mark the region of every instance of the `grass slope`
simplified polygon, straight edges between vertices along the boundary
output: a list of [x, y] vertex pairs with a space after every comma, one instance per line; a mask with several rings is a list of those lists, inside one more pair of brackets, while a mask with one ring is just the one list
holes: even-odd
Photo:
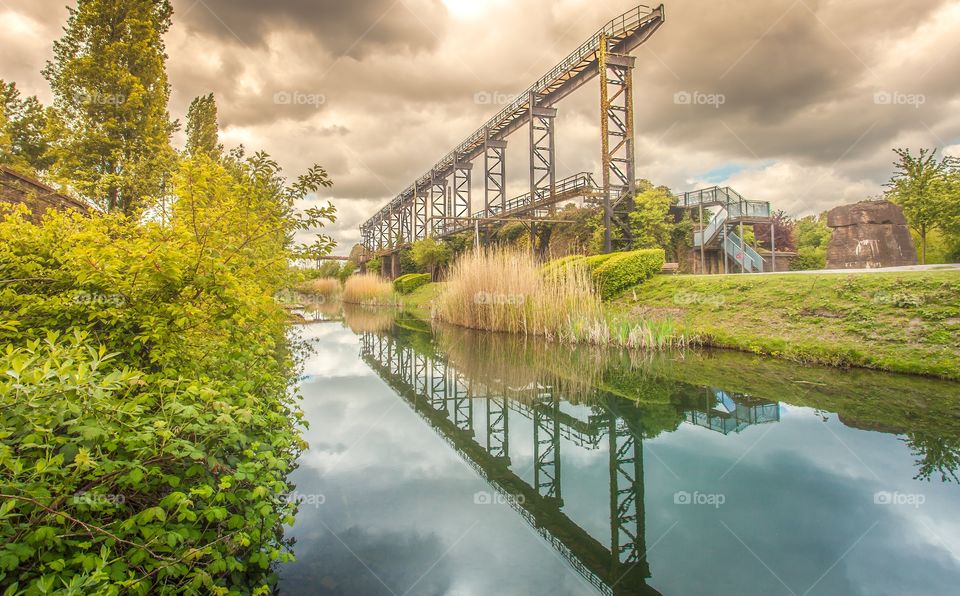
[[960, 380], [960, 273], [925, 271], [864, 274], [762, 275], [746, 276], [659, 276], [627, 292], [608, 307], [631, 318], [670, 317], [681, 320], [707, 344], [805, 362], [812, 362], [836, 366], [855, 366]]

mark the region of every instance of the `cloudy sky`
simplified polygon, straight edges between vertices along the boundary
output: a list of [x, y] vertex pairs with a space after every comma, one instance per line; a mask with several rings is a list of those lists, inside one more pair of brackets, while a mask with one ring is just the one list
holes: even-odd
[[[192, 97], [214, 91], [219, 102], [223, 142], [269, 151], [292, 177], [316, 162], [328, 169], [336, 185], [319, 198], [333, 200], [341, 215], [333, 230], [344, 254], [359, 238], [358, 225], [502, 107], [500, 103], [531, 84], [609, 20], [636, 5], [625, 0], [174, 0], [174, 26], [167, 38], [173, 117], [182, 119]], [[713, 184], [730, 185], [749, 198], [770, 201], [795, 216], [878, 195], [891, 172], [892, 147], [937, 147], [960, 155], [960, 42], [960, 0], [670, 0], [666, 5], [666, 24], [636, 53], [637, 175], [680, 191]], [[0, 78], [16, 81], [24, 91], [50, 101], [49, 87], [39, 74], [66, 19], [65, 0], [0, 0]], [[558, 176], [599, 169], [599, 94], [596, 80], [559, 104], [557, 125]], [[510, 195], [523, 193], [529, 183], [525, 132], [509, 138], [508, 169]]]

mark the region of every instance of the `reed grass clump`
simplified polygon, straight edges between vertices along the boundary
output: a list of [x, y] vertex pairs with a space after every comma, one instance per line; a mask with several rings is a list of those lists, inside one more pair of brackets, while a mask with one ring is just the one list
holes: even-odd
[[329, 300], [337, 297], [342, 292], [342, 286], [337, 278], [327, 277], [305, 281], [297, 286], [297, 290], [303, 293], [311, 296], [322, 297]]
[[502, 249], [481, 249], [462, 256], [450, 269], [444, 289], [433, 304], [433, 317], [439, 321], [474, 329], [542, 337], [559, 342], [607, 345], [653, 350], [687, 346], [689, 341], [682, 329], [671, 320], [630, 322], [608, 318], [603, 309], [600, 295], [588, 265], [572, 259], [561, 266], [545, 272], [532, 255], [525, 251]]
[[346, 303], [370, 306], [392, 306], [398, 304], [392, 284], [378, 275], [370, 273], [349, 276], [344, 286], [342, 300]]

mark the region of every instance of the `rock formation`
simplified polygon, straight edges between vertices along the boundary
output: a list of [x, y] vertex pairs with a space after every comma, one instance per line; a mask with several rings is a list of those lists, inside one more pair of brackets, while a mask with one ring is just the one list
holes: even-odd
[[837, 269], [877, 268], [912, 265], [917, 265], [917, 252], [901, 208], [887, 200], [875, 201], [865, 201], [835, 208], [829, 212], [827, 224], [833, 231], [827, 251], [827, 269]]

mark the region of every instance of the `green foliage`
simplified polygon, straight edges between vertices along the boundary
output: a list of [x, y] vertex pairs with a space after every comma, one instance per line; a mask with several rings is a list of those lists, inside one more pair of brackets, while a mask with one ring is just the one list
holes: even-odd
[[33, 174], [47, 170], [54, 162], [47, 130], [50, 115], [35, 96], [23, 98], [14, 83], [0, 80], [0, 135], [0, 163]]
[[341, 283], [345, 283], [348, 278], [356, 272], [357, 266], [353, 263], [347, 260], [340, 269], [336, 277]]
[[437, 269], [448, 264], [452, 257], [452, 250], [446, 243], [439, 242], [432, 238], [427, 238], [414, 242], [411, 247], [411, 253], [414, 261], [421, 270], [428, 271], [432, 278], [436, 278]]
[[650, 278], [661, 271], [665, 262], [665, 253], [663, 249], [645, 249], [621, 253], [615, 253], [598, 266], [593, 269], [594, 280], [604, 300], [609, 300], [628, 288], [635, 286]]
[[59, 117], [56, 174], [69, 182], [80, 195], [107, 210], [131, 214], [162, 196], [173, 158], [170, 137], [175, 128], [167, 112], [170, 91], [165, 70], [166, 59], [164, 37], [171, 24], [172, 8], [168, 0], [79, 0], [75, 9], [71, 7], [63, 38], [54, 43], [54, 61], [47, 64], [44, 74], [51, 85]]
[[[795, 222], [792, 230], [796, 238], [796, 249], [799, 255], [791, 264], [791, 270], [808, 270], [823, 269], [826, 265], [826, 251], [833, 231], [826, 224], [827, 214], [823, 212], [817, 216], [808, 216], [800, 219]], [[777, 243], [779, 248], [780, 242], [778, 238]]]
[[425, 274], [414, 273], [399, 276], [393, 283], [394, 288], [398, 293], [406, 295], [431, 282], [431, 274]]
[[377, 273], [379, 274], [382, 269], [382, 258], [378, 256], [379, 257], [374, 257], [368, 260], [366, 264], [366, 271], [372, 273]]
[[602, 254], [590, 256], [585, 259], [585, 264], [592, 270], [594, 270], [615, 256], [623, 253], [608, 253], [606, 254]]
[[193, 156], [200, 154], [204, 154], [212, 158], [220, 156], [223, 152], [223, 147], [219, 142], [219, 135], [217, 107], [213, 92], [207, 95], [194, 98], [188, 108], [186, 132], [187, 137], [186, 146], [186, 151]]
[[821, 248], [803, 247], [798, 249], [797, 256], [791, 263], [791, 270], [797, 271], [810, 270], [818, 270], [826, 268], [826, 248]]
[[921, 149], [918, 156], [913, 156], [908, 149], [893, 149], [899, 158], [895, 165], [896, 171], [888, 184], [889, 189], [887, 195], [890, 200], [900, 205], [909, 224], [920, 235], [921, 263], [926, 264], [927, 235], [934, 229], [950, 230], [956, 227], [960, 228], [960, 194], [957, 190], [955, 178], [957, 174], [956, 162], [949, 157], [936, 160], [936, 150]]
[[669, 248], [673, 243], [673, 233], [676, 226], [674, 219], [670, 212], [670, 208], [677, 200], [666, 186], [655, 187], [649, 182], [644, 180], [639, 183], [639, 191], [634, 198], [634, 208], [628, 216], [635, 248]]
[[284, 498], [291, 489], [286, 480], [303, 446], [300, 436], [302, 417], [290, 388], [293, 372], [284, 314], [272, 296], [287, 284], [293, 232], [305, 225], [317, 226], [319, 216], [298, 216], [291, 203], [310, 186], [309, 176], [289, 186], [263, 154], [247, 159], [235, 156], [219, 164], [202, 155], [181, 164], [171, 183], [176, 198], [169, 222], [133, 221], [119, 213], [93, 217], [51, 212], [40, 225], [24, 220], [21, 212], [0, 220], [0, 372], [0, 466], [3, 470], [0, 505], [0, 585], [16, 584], [29, 595], [70, 586], [75, 593], [153, 594], [248, 592], [270, 582], [271, 563], [290, 560], [289, 546], [282, 541], [282, 524], [291, 522], [295, 506]]

